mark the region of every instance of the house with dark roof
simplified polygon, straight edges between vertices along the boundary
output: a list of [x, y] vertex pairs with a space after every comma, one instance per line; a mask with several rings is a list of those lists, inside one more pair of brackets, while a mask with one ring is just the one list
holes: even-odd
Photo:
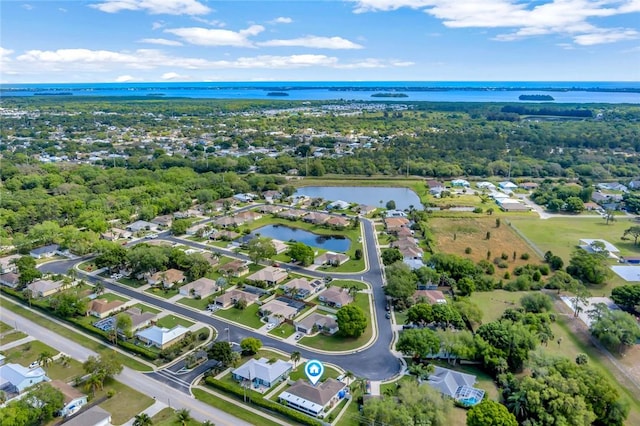
[[277, 359], [274, 363], [270, 363], [265, 357], [258, 359], [251, 359], [240, 367], [232, 371], [232, 375], [233, 379], [239, 382], [250, 382], [254, 388], [264, 387], [269, 388], [278, 383], [286, 379], [293, 367], [292, 363]]
[[331, 287], [319, 295], [318, 299], [329, 306], [337, 308], [340, 308], [349, 304], [353, 302], [353, 297], [350, 295], [348, 290], [340, 287]]
[[345, 397], [347, 392], [345, 384], [332, 378], [330, 378], [316, 386], [314, 386], [301, 378], [297, 381], [278, 397], [279, 401], [285, 405], [302, 412], [317, 417], [322, 417], [326, 414], [339, 403], [341, 399]]
[[12, 273], [7, 273], [0, 275], [0, 284], [4, 285], [10, 288], [16, 288], [19, 284], [19, 275], [16, 273], [10, 272]]
[[83, 406], [87, 404], [87, 395], [79, 391], [75, 388], [63, 381], [59, 380], [54, 380], [50, 382], [51, 386], [57, 389], [62, 393], [64, 406], [58, 413], [62, 417], [66, 417], [72, 415], [80, 410]]
[[310, 281], [304, 278], [295, 278], [281, 286], [282, 290], [290, 294], [297, 299], [304, 299], [310, 295], [319, 292], [325, 288], [325, 284], [323, 280], [318, 279], [313, 281]]
[[151, 321], [155, 320], [158, 314], [148, 311], [144, 312], [139, 308], [135, 307], [131, 307], [123, 312], [131, 318], [132, 324], [131, 329], [135, 331], [136, 330], [146, 327], [150, 325]]
[[94, 406], [85, 411], [80, 413], [64, 423], [64, 426], [111, 426], [111, 414], [103, 409], [98, 405], [94, 405]]

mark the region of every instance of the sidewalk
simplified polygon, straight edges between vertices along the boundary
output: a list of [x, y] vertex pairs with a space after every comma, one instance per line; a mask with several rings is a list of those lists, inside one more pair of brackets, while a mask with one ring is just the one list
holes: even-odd
[[4, 345], [0, 346], [0, 351], [5, 351], [7, 350], [31, 341], [36, 340], [31, 336], [27, 336], [23, 338], [9, 343], [8, 343]]
[[[151, 418], [158, 413], [168, 406], [168, 405], [156, 400], [155, 403], [141, 413], [145, 413]], [[136, 417], [132, 418], [127, 422], [122, 425], [124, 426], [133, 426], [134, 420], [135, 422], [135, 418]]]

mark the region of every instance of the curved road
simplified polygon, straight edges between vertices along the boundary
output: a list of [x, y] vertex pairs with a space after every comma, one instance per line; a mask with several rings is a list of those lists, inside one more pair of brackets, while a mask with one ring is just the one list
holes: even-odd
[[[114, 284], [100, 277], [84, 274], [84, 278], [93, 283], [100, 281], [106, 288], [123, 294], [127, 296], [215, 327], [219, 333], [219, 338], [227, 338], [225, 330], [228, 327], [231, 341], [240, 341], [247, 337], [254, 337], [262, 340], [264, 345], [273, 347], [287, 352], [298, 351], [306, 358], [313, 358], [338, 365], [358, 376], [374, 380], [382, 380], [390, 378], [398, 373], [401, 367], [400, 360], [390, 352], [390, 346], [393, 336], [391, 321], [385, 318], [386, 300], [383, 289], [382, 269], [375, 241], [375, 227], [373, 222], [367, 219], [361, 219], [364, 230], [364, 240], [369, 269], [365, 272], [354, 274], [340, 274], [340, 278], [358, 280], [362, 279], [370, 284], [373, 295], [375, 316], [372, 320], [377, 321], [378, 335], [376, 341], [365, 349], [346, 354], [333, 354], [321, 353], [276, 339], [224, 321], [216, 317], [209, 316], [133, 289], [124, 285]], [[44, 272], [64, 274], [76, 264], [78, 259], [45, 263], [38, 268]], [[204, 248], [229, 256], [246, 259], [244, 255], [234, 254], [198, 243], [169, 236], [168, 233], [160, 233], [160, 238], [197, 248]], [[291, 264], [291, 270], [317, 277], [323, 277], [330, 274], [307, 270]]]

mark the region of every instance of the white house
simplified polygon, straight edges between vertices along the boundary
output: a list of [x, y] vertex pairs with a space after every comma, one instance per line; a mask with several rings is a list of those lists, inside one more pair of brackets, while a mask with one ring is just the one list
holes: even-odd
[[327, 205], [327, 209], [340, 210], [344, 210], [349, 208], [350, 204], [350, 203], [347, 202], [342, 200], [337, 200]]
[[240, 367], [232, 371], [232, 377], [239, 382], [248, 381], [252, 383], [253, 387], [258, 388], [262, 386], [269, 388], [285, 379], [291, 371], [293, 366], [290, 362], [286, 362], [282, 360], [277, 360], [272, 364], [264, 357], [259, 359], [251, 359]]
[[46, 375], [45, 371], [40, 367], [30, 369], [18, 364], [11, 363], [0, 366], [0, 390], [10, 393], [15, 393], [19, 394], [28, 388], [41, 382], [50, 380]]
[[155, 224], [150, 222], [139, 220], [128, 225], [126, 228], [128, 231], [132, 232], [149, 231], [147, 230], [157, 231], [159, 227]]
[[140, 340], [149, 345], [154, 346], [160, 349], [164, 349], [176, 343], [183, 338], [189, 329], [177, 324], [176, 326], [170, 329], [154, 326], [141, 330], [136, 333], [136, 337]]
[[292, 408], [307, 414], [318, 417], [328, 412], [346, 395], [345, 384], [329, 377], [324, 383], [314, 386], [301, 379], [297, 381], [284, 392], [279, 395], [280, 402]]
[[518, 185], [510, 181], [503, 181], [498, 184], [501, 189], [506, 190], [513, 190], [519, 187], [518, 186]]
[[17, 266], [13, 263], [22, 257], [19, 255], [11, 255], [4, 257], [0, 258], [0, 274], [14, 272], [17, 270]]
[[466, 180], [462, 179], [455, 179], [451, 181], [452, 188], [453, 187], [466, 187], [466, 188], [470, 187], [470, 183]]

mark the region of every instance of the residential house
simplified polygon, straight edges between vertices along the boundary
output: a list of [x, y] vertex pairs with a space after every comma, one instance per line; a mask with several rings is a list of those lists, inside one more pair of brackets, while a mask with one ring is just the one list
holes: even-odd
[[202, 257], [213, 267], [218, 265], [220, 261], [220, 257], [216, 254], [209, 252], [203, 252], [205, 253], [201, 253]]
[[304, 278], [296, 278], [282, 285], [282, 289], [287, 293], [291, 294], [293, 298], [299, 299], [303, 299], [307, 298], [311, 294], [317, 293], [324, 289], [325, 285], [323, 280], [318, 279], [311, 282]]
[[326, 252], [314, 258], [314, 265], [325, 265], [337, 266], [341, 265], [349, 260], [349, 256], [342, 253]]
[[269, 191], [265, 191], [261, 194], [267, 203], [272, 203], [276, 200], [278, 200], [282, 198], [282, 194], [280, 192], [273, 190], [267, 190]]
[[350, 222], [348, 218], [337, 216], [331, 216], [325, 223], [325, 225], [328, 225], [335, 228], [344, 228], [350, 225]]
[[284, 207], [277, 205], [264, 205], [258, 208], [259, 212], [267, 214], [275, 214], [284, 210]]
[[262, 317], [266, 317], [268, 323], [278, 325], [284, 321], [293, 319], [298, 313], [299, 309], [284, 301], [276, 299], [274, 299], [260, 306], [259, 312]]
[[50, 381], [45, 372], [41, 367], [31, 368], [26, 368], [19, 364], [8, 363], [0, 366], [0, 390], [10, 394], [20, 394], [28, 388], [41, 382], [46, 381]]
[[257, 196], [253, 194], [249, 193], [239, 193], [241, 194], [236, 194], [232, 197], [237, 201], [243, 203], [248, 203], [253, 201]]
[[597, 210], [601, 208], [597, 203], [593, 202], [586, 202], [588, 203], [584, 203], [585, 210], [588, 211], [592, 211]]
[[388, 233], [397, 233], [400, 228], [408, 228], [410, 224], [409, 218], [401, 217], [386, 217], [384, 220], [385, 227]]
[[111, 414], [103, 409], [99, 405], [95, 405], [85, 411], [80, 413], [64, 423], [64, 426], [111, 426]]
[[218, 269], [219, 272], [227, 276], [240, 277], [247, 274], [249, 271], [248, 265], [242, 260], [237, 259], [220, 266]]
[[308, 213], [307, 212], [303, 210], [292, 209], [288, 209], [282, 211], [277, 214], [277, 216], [287, 219], [294, 220], [298, 219], [306, 215]]
[[264, 282], [269, 286], [273, 286], [278, 284], [283, 281], [288, 277], [288, 272], [282, 268], [278, 268], [271, 266], [267, 266], [267, 267], [256, 272], [245, 278], [247, 281], [256, 282]]
[[36, 259], [48, 258], [52, 257], [58, 253], [60, 248], [58, 244], [49, 245], [36, 248], [30, 251], [30, 256]]
[[470, 187], [470, 183], [466, 180], [462, 179], [455, 179], [451, 181], [452, 188], [453, 187], [457, 187], [468, 188]]
[[520, 187], [526, 190], [534, 190], [538, 188], [539, 186], [539, 184], [534, 182], [526, 182], [520, 184]]
[[187, 229], [186, 234], [189, 235], [197, 235], [203, 238], [208, 238], [213, 232], [214, 234], [215, 229], [210, 227], [210, 225], [206, 223], [201, 223], [192, 226]]
[[60, 281], [56, 282], [49, 280], [37, 280], [27, 285], [27, 289], [31, 290], [31, 296], [34, 298], [38, 298], [47, 297], [60, 291], [63, 283]]
[[223, 230], [221, 231], [212, 233], [209, 237], [209, 238], [213, 240], [217, 240], [230, 241], [235, 239], [240, 236], [240, 234], [233, 231]]
[[8, 273], [0, 275], [0, 284], [1, 284], [14, 289], [19, 285], [19, 274], [15, 273]]
[[424, 303], [420, 301], [423, 301], [430, 304], [446, 304], [447, 300], [442, 292], [438, 290], [416, 290], [413, 294], [413, 298], [416, 303]]
[[387, 218], [396, 217], [405, 218], [408, 216], [407, 215], [404, 211], [398, 210], [387, 210], [385, 213], [385, 217]]
[[416, 246], [406, 246], [398, 249], [402, 255], [403, 257], [403, 261], [406, 260], [422, 260], [423, 256], [423, 252], [421, 248]]
[[323, 291], [319, 296], [319, 301], [324, 303], [332, 307], [340, 308], [349, 304], [353, 302], [353, 298], [350, 294], [348, 290], [340, 287], [331, 287]]
[[131, 329], [134, 331], [148, 326], [151, 322], [155, 320], [158, 315], [150, 311], [144, 312], [139, 308], [135, 307], [132, 307], [123, 312], [127, 315], [132, 319], [132, 324]]
[[415, 233], [416, 232], [407, 227], [399, 227], [401, 228], [397, 228], [392, 233], [396, 235], [400, 239], [412, 237]]
[[242, 221], [242, 223], [249, 223], [260, 219], [263, 217], [261, 213], [256, 212], [252, 211], [245, 211], [238, 213], [236, 216], [236, 220]]
[[179, 288], [179, 294], [188, 297], [204, 298], [217, 291], [218, 291], [219, 287], [214, 280], [208, 278], [202, 277], [183, 286]]
[[334, 210], [345, 210], [349, 208], [350, 204], [350, 203], [347, 202], [342, 200], [337, 200], [330, 203], [327, 205], [327, 209]]
[[482, 401], [486, 391], [472, 387], [476, 381], [476, 376], [436, 366], [433, 373], [430, 374], [427, 383], [444, 395], [452, 398], [468, 406], [474, 405]]
[[519, 186], [510, 181], [503, 181], [498, 184], [498, 185], [500, 189], [505, 190], [511, 191], [517, 189], [518, 187]]
[[133, 235], [131, 231], [121, 229], [117, 228], [112, 228], [106, 232], [101, 234], [101, 238], [108, 241], [115, 241], [121, 239], [130, 239]]
[[160, 327], [154, 325], [145, 329], [139, 331], [135, 334], [138, 339], [150, 346], [153, 346], [161, 350], [165, 349], [182, 340], [189, 331], [189, 329], [179, 325], [177, 325], [171, 329]]
[[273, 363], [269, 363], [269, 359], [264, 358], [258, 359], [251, 359], [240, 367], [232, 371], [232, 375], [233, 379], [239, 382], [250, 382], [254, 388], [264, 387], [269, 388], [285, 380], [288, 376], [293, 368], [293, 364], [279, 359]]
[[88, 304], [87, 314], [100, 318], [105, 318], [117, 311], [122, 309], [125, 304], [126, 303], [120, 300], [116, 300], [110, 301], [106, 299], [94, 299]]
[[0, 258], [0, 274], [3, 274], [17, 271], [17, 268], [14, 262], [23, 257], [19, 255], [11, 255]]
[[293, 322], [296, 332], [301, 332], [307, 334], [313, 334], [314, 328], [321, 332], [331, 335], [335, 334], [339, 329], [336, 319], [331, 316], [315, 312], [298, 321]]
[[312, 385], [305, 380], [301, 379], [297, 381], [278, 397], [280, 402], [294, 409], [313, 416], [320, 417], [329, 412], [331, 408], [337, 405], [347, 392], [345, 384], [332, 378], [330, 378], [316, 386]]
[[127, 225], [126, 230], [127, 230], [134, 233], [136, 232], [147, 231], [157, 231], [159, 227], [155, 224], [150, 222], [139, 220]]
[[352, 210], [357, 212], [361, 215], [367, 215], [374, 212], [377, 208], [378, 207], [362, 204], [360, 204], [352, 209]]
[[276, 251], [276, 254], [280, 254], [286, 252], [289, 248], [289, 246], [282, 241], [273, 239], [271, 241]]
[[242, 299], [248, 306], [258, 301], [259, 297], [257, 294], [247, 292], [237, 289], [232, 289], [223, 294], [215, 298], [215, 305], [225, 308], [233, 305]]
[[439, 197], [444, 190], [446, 189], [443, 183], [435, 180], [429, 180], [425, 183], [429, 189], [429, 193], [432, 195]]
[[530, 207], [522, 203], [518, 200], [509, 198], [502, 198], [495, 201], [501, 209], [506, 212], [523, 211], [530, 211]]
[[83, 406], [87, 404], [87, 395], [84, 394], [65, 382], [60, 380], [54, 380], [50, 382], [51, 386], [57, 389], [62, 393], [64, 406], [58, 413], [61, 417], [69, 416], [80, 410]]
[[492, 191], [496, 190], [496, 186], [493, 183], [485, 181], [481, 181], [483, 182], [477, 182], [476, 185], [479, 189], [486, 189], [490, 191]]
[[608, 190], [613, 191], [628, 192], [628, 187], [620, 183], [616, 182], [611, 182], [613, 183], [600, 183], [596, 184], [596, 188], [600, 189], [601, 190]]
[[318, 212], [312, 212], [308, 214], [303, 218], [303, 221], [317, 225], [321, 225], [328, 221], [328, 220], [332, 217], [327, 214]]
[[151, 223], [155, 224], [161, 227], [162, 228], [170, 228], [173, 221], [173, 216], [171, 215], [161, 215], [156, 217], [151, 220]]
[[640, 189], [640, 180], [634, 180], [630, 182], [628, 186], [631, 189]]
[[169, 288], [176, 284], [184, 283], [185, 277], [183, 272], [179, 270], [171, 268], [165, 271], [157, 272], [149, 277], [147, 279], [148, 284], [153, 286], [161, 284], [166, 288]]
[[221, 216], [223, 217], [216, 218], [213, 222], [216, 226], [224, 228], [234, 227], [242, 225], [243, 223], [245, 223], [240, 220], [239, 220], [234, 216]]

